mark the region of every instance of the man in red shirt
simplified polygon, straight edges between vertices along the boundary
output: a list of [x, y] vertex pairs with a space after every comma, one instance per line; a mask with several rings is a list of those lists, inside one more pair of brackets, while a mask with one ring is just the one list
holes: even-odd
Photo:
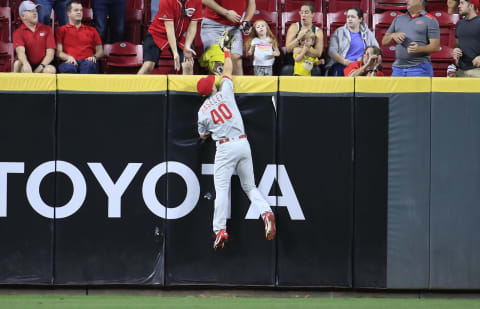
[[56, 34], [57, 48], [57, 57], [63, 62], [58, 66], [59, 73], [69, 73], [94, 74], [98, 72], [97, 60], [103, 56], [103, 49], [102, 42], [98, 33], [94, 27], [86, 26], [81, 23], [83, 16], [83, 10], [81, 2], [77, 1], [72, 1], [67, 6], [67, 14], [69, 21], [66, 25], [59, 28]]
[[32, 73], [47, 73], [56, 74], [55, 66], [50, 65], [53, 59], [55, 51], [55, 43], [51, 27], [38, 23], [37, 5], [30, 1], [23, 1], [19, 7], [19, 14], [23, 24], [13, 33], [13, 41], [18, 60], [14, 61], [14, 72]]
[[240, 29], [244, 29], [244, 33], [248, 35], [250, 31], [250, 21], [255, 13], [256, 7], [255, 0], [201, 0], [206, 7], [205, 14], [201, 28], [201, 37], [205, 50], [210, 46], [216, 44], [220, 36], [225, 30], [229, 31], [231, 35], [235, 35], [236, 38], [232, 45], [231, 49], [233, 65], [233, 75], [243, 75], [242, 59], [243, 51], [243, 41]]
[[365, 47], [361, 61], [354, 61], [344, 69], [344, 76], [348, 76], [352, 77], [359, 76], [384, 76], [384, 73], [381, 71], [382, 55], [381, 49], [376, 46], [371, 46]]
[[[191, 46], [196, 34], [198, 21], [202, 19], [202, 7], [201, 0], [161, 0], [159, 4], [159, 10], [145, 37], [143, 49], [144, 62], [137, 74], [149, 74], [157, 64], [161, 53], [165, 50], [168, 46], [173, 56], [175, 70], [179, 72], [182, 65], [184, 75], [189, 75], [193, 74], [193, 55], [197, 55]], [[182, 64], [179, 63], [182, 58]]]

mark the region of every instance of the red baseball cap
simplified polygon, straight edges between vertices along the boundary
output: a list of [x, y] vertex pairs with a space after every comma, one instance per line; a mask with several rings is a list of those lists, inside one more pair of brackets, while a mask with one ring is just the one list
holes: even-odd
[[[199, 80], [197, 84], [197, 90], [199, 94], [203, 96], [207, 96], [211, 93], [213, 86], [215, 82], [215, 76], [213, 75], [209, 75], [206, 77], [204, 77]], [[479, 0], [475, 0], [477, 1]]]
[[479, 8], [480, 5], [479, 0], [466, 0], [469, 2], [474, 5], [475, 8]]

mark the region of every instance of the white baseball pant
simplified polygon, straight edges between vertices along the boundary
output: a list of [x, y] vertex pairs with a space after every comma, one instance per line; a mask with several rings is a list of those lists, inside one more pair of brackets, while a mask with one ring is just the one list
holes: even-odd
[[255, 185], [254, 176], [253, 165], [250, 146], [247, 139], [242, 139], [234, 140], [218, 145], [216, 150], [214, 166], [214, 182], [216, 193], [215, 205], [213, 223], [213, 229], [216, 234], [222, 229], [226, 229], [226, 224], [228, 213], [228, 194], [231, 181], [231, 177], [236, 169], [242, 188], [247, 195], [249, 199], [258, 210], [262, 217], [264, 213], [272, 211], [268, 203], [263, 197]]

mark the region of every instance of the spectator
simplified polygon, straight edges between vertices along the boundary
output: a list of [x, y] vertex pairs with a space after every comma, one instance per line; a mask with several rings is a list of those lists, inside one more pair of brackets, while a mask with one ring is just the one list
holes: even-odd
[[14, 72], [32, 73], [49, 73], [54, 74], [56, 71], [54, 66], [50, 65], [54, 57], [55, 49], [55, 43], [51, 27], [38, 23], [38, 17], [37, 8], [39, 5], [29, 1], [23, 1], [19, 7], [19, 14], [23, 24], [13, 33], [13, 41], [18, 60], [14, 61]]
[[278, 44], [276, 39], [267, 23], [263, 20], [258, 20], [254, 22], [248, 39], [245, 45], [248, 57], [253, 55], [254, 76], [273, 76], [273, 64], [275, 60], [275, 57], [280, 55], [280, 52], [278, 48]]
[[355, 61], [349, 65], [344, 69], [344, 76], [356, 77], [357, 76], [384, 76], [384, 74], [381, 70], [382, 57], [382, 53], [380, 48], [376, 46], [369, 46], [365, 48], [362, 58], [359, 61]]
[[[292, 53], [295, 48], [300, 46], [300, 42], [308, 30], [312, 31], [315, 35], [315, 40], [313, 46], [315, 48], [307, 50], [307, 56], [317, 58], [321, 57], [323, 50], [323, 32], [321, 28], [313, 25], [313, 17], [315, 12], [315, 8], [313, 4], [309, 2], [307, 2], [301, 5], [299, 13], [302, 21], [291, 24], [287, 30], [286, 39], [286, 45], [285, 45], [287, 53], [286, 58], [286, 65], [283, 67], [280, 75], [292, 75], [294, 70], [293, 62], [293, 55]], [[318, 72], [312, 75], [320, 75]]]
[[357, 7], [353, 7], [347, 10], [347, 21], [345, 25], [337, 29], [331, 37], [329, 45], [328, 54], [330, 58], [327, 63], [326, 67], [329, 72], [329, 75], [338, 76], [344, 76], [344, 69], [353, 62], [358, 60], [362, 57], [365, 47], [370, 45], [379, 46], [373, 33], [368, 28], [363, 21], [363, 11]]
[[459, 12], [458, 13], [459, 0], [447, 0], [447, 10], [449, 14], [458, 14]]
[[107, 42], [107, 16], [109, 16], [110, 34], [110, 39], [111, 43], [119, 42], [124, 40], [125, 23], [127, 3], [127, 0], [91, 0], [92, 7], [95, 25], [95, 27], [100, 36], [102, 42]]
[[433, 77], [433, 70], [430, 58], [430, 54], [440, 50], [440, 34], [438, 21], [434, 17], [425, 11], [426, 0], [406, 0], [408, 14], [397, 16], [394, 20], [381, 41], [383, 45], [389, 45], [394, 42], [396, 43], [396, 58], [392, 66], [393, 71], [392, 76], [426, 76]]
[[315, 35], [311, 30], [307, 30], [300, 41], [300, 47], [295, 47], [293, 51], [293, 55], [295, 63], [294, 68], [294, 74], [292, 75], [299, 76], [311, 76], [311, 72], [314, 66], [317, 65], [322, 64], [320, 60], [316, 57], [308, 56], [307, 52], [313, 50], [313, 43], [315, 39]]
[[[169, 46], [173, 56], [175, 70], [180, 72], [180, 59], [183, 59], [182, 66], [184, 75], [189, 75], [193, 74], [193, 55], [197, 55], [192, 48], [192, 43], [196, 34], [198, 21], [202, 18], [202, 9], [201, 0], [187, 0], [182, 2], [174, 0], [161, 0], [159, 4], [159, 9], [154, 21], [148, 29], [144, 42], [143, 51], [144, 62], [137, 74], [149, 74], [156, 66], [160, 56], [164, 49]], [[182, 24], [182, 28], [177, 26]]]
[[66, 6], [69, 0], [36, 0], [35, 3], [39, 5], [38, 14], [39, 23], [47, 25], [51, 24], [51, 18], [50, 20], [52, 8], [54, 8], [55, 18], [58, 22], [60, 27], [68, 23], [68, 19], [66, 13]]
[[233, 75], [243, 75], [242, 59], [243, 51], [243, 41], [241, 31], [241, 27], [244, 31], [247, 36], [250, 32], [250, 22], [255, 12], [256, 7], [255, 0], [201, 0], [206, 7], [205, 14], [201, 27], [201, 37], [205, 50], [212, 45], [217, 43], [218, 39], [224, 30], [228, 30], [231, 36], [237, 37], [233, 42], [231, 53], [231, 57], [233, 64]]
[[476, 11], [479, 6], [479, 0], [472, 0], [468, 1], [464, 0], [460, 0], [459, 7], [459, 14], [465, 18], [458, 21], [456, 25], [456, 48], [453, 49], [453, 57], [455, 58], [458, 68], [456, 75], [458, 77], [480, 77], [480, 17], [478, 16]]
[[94, 74], [98, 72], [98, 67], [97, 60], [103, 56], [103, 49], [102, 42], [95, 28], [88, 26], [82, 25], [83, 11], [82, 4], [78, 1], [72, 1], [67, 6], [67, 15], [69, 19], [69, 23], [59, 28], [56, 34], [57, 48], [57, 56], [62, 62], [58, 67], [59, 73], [69, 73]]

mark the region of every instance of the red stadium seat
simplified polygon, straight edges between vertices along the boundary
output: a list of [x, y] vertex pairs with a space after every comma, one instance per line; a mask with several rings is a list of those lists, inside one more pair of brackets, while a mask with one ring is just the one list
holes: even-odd
[[251, 20], [252, 24], [257, 20], [264, 20], [269, 26], [272, 32], [276, 37], [278, 36], [279, 22], [279, 17], [277, 12], [261, 11], [257, 10]]
[[83, 16], [82, 23], [89, 26], [94, 26], [93, 10], [92, 8], [88, 8], [84, 7], [83, 10]]
[[323, 10], [322, 4], [322, 0], [314, 0], [310, 1], [302, 0], [284, 0], [283, 11], [284, 12], [290, 12], [295, 11], [298, 15], [298, 11], [300, 11], [301, 5], [306, 2], [310, 2], [314, 5], [316, 12], [322, 12]]
[[104, 52], [105, 56], [102, 62], [103, 70], [105, 73], [124, 74], [135, 74], [141, 66], [143, 62], [143, 45], [137, 45], [127, 42], [119, 42], [112, 44], [104, 44]]
[[435, 53], [431, 53], [431, 60], [434, 72], [434, 76], [437, 77], [446, 77], [447, 69], [450, 64], [454, 63], [454, 60], [452, 54], [452, 48], [447, 46], [442, 45], [440, 51]]
[[404, 13], [397, 11], [387, 11], [389, 12], [377, 13], [373, 14], [373, 22], [372, 20], [373, 30], [378, 43], [381, 44], [382, 39], [385, 34], [393, 21], [398, 15], [403, 15]]
[[158, 61], [158, 67], [156, 68], [152, 71], [152, 74], [181, 74], [181, 72], [176, 72], [174, 68], [174, 66], [173, 59], [162, 59]]
[[[282, 37], [285, 37], [286, 33], [287, 32], [290, 25], [292, 24], [300, 21], [300, 16], [298, 12], [299, 11], [292, 11], [290, 12], [286, 12], [282, 13], [282, 17], [281, 34]], [[313, 24], [318, 27], [322, 29], [323, 29], [323, 14], [319, 12], [318, 12], [314, 14], [313, 20]]]
[[336, 12], [349, 9], [349, 8], [353, 7], [357, 7], [361, 8], [364, 12], [365, 13], [370, 11], [370, 0], [330, 0], [328, 3], [326, 12], [327, 11], [328, 13], [332, 12]]
[[395, 60], [395, 46], [391, 45], [392, 46], [383, 46], [381, 47], [382, 53], [382, 70], [386, 77], [387, 76], [391, 76], [392, 72], [392, 65]]
[[13, 68], [14, 51], [13, 44], [14, 43], [10, 43], [0, 42], [0, 72], [12, 72]]
[[0, 7], [0, 41], [3, 42], [11, 42], [12, 39], [11, 34], [11, 9], [8, 7]]
[[407, 9], [405, 0], [373, 0], [372, 3], [372, 12], [374, 13], [388, 11], [399, 11], [406, 12]]
[[455, 26], [459, 19], [459, 14], [450, 14], [446, 12], [443, 11], [439, 12], [429, 12], [438, 20], [440, 28], [440, 33], [441, 45], [445, 45], [451, 47], [455, 47]]
[[137, 9], [132, 9], [128, 8], [126, 14], [125, 36], [125, 40], [131, 42], [135, 44], [140, 44], [143, 38], [142, 29], [143, 23], [143, 19], [144, 11]]
[[86, 8], [91, 8], [91, 0], [83, 0], [79, 1], [81, 2], [83, 7]]
[[[346, 18], [347, 10], [343, 10], [341, 11], [335, 12], [327, 14], [327, 36], [330, 37], [334, 33], [336, 29], [346, 24]], [[368, 12], [364, 12], [364, 22], [368, 27], [369, 23], [369, 16]]]
[[431, 12], [438, 11], [447, 12], [448, 8], [447, 5], [447, 1], [443, 0], [428, 0], [427, 4], [426, 9], [427, 12]]
[[277, 12], [279, 7], [278, 5], [278, 1], [276, 0], [256, 0], [256, 10], [266, 11], [273, 12]]

